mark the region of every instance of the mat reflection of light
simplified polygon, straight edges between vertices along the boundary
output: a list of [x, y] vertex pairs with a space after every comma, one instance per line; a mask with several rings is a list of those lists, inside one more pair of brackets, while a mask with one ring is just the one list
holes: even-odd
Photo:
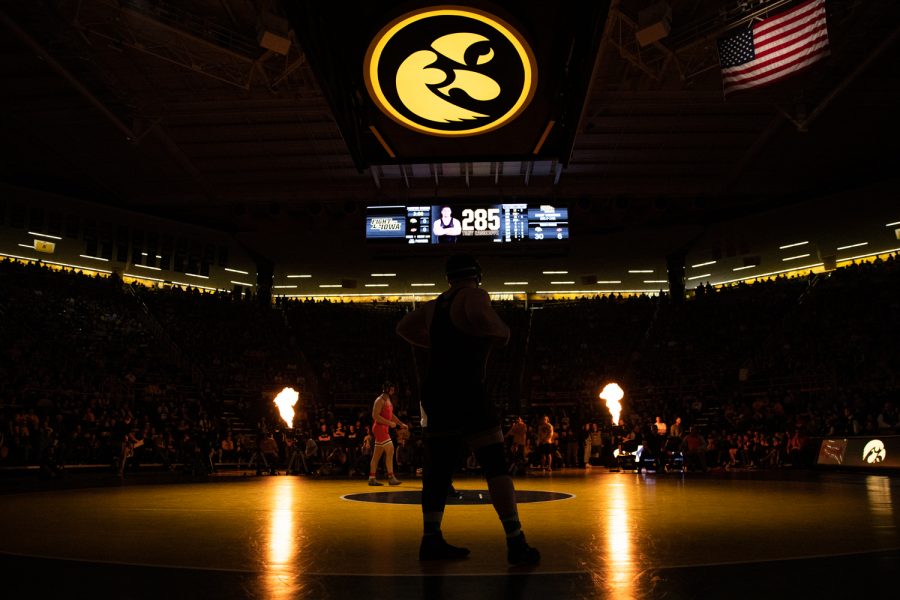
[[885, 476], [867, 476], [866, 483], [867, 495], [871, 513], [875, 518], [879, 525], [889, 524], [893, 525], [893, 512], [892, 499], [890, 485], [890, 478]]
[[297, 533], [294, 522], [294, 482], [290, 480], [282, 480], [273, 489], [271, 512], [266, 550], [265, 580], [269, 598], [293, 598], [297, 584], [296, 560], [297, 548]]
[[629, 526], [629, 512], [625, 485], [616, 485], [611, 488], [609, 500], [608, 518], [606, 523], [607, 533], [607, 550], [608, 554], [606, 562], [609, 574], [606, 583], [609, 592], [613, 592], [615, 598], [628, 598], [634, 595], [634, 586], [633, 582], [636, 571], [632, 547], [632, 533]]

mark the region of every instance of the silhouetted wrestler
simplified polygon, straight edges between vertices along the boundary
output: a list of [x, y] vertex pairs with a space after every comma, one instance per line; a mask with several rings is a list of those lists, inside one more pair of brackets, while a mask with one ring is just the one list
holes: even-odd
[[422, 500], [424, 532], [419, 551], [420, 560], [466, 558], [470, 550], [448, 544], [442, 536], [441, 524], [452, 475], [467, 445], [473, 451], [484, 472], [493, 504], [506, 534], [509, 563], [516, 565], [536, 564], [540, 559], [539, 551], [527, 544], [519, 519], [513, 482], [508, 473], [499, 419], [487, 395], [485, 383], [486, 362], [493, 343], [508, 343], [510, 330], [491, 307], [489, 295], [480, 288], [481, 269], [475, 258], [465, 255], [454, 255], [446, 263], [446, 273], [450, 287], [438, 298], [407, 314], [398, 325], [397, 333], [412, 344], [430, 349], [421, 402], [427, 414]]

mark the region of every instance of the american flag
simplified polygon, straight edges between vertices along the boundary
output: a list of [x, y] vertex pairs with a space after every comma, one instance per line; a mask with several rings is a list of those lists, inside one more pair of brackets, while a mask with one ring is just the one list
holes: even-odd
[[803, 69], [828, 55], [828, 39], [824, 0], [810, 0], [783, 12], [758, 22], [751, 28], [731, 37], [718, 40], [718, 47], [725, 94], [770, 83]]

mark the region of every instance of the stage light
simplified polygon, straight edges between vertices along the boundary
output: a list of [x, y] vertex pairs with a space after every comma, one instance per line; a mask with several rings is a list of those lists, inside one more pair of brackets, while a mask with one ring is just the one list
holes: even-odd
[[31, 235], [57, 240], [62, 240], [63, 238], [58, 236], [47, 234], [29, 231], [27, 232]]
[[868, 242], [859, 242], [861, 243], [857, 243], [839, 247], [836, 248], [836, 250], [844, 250], [868, 245]]

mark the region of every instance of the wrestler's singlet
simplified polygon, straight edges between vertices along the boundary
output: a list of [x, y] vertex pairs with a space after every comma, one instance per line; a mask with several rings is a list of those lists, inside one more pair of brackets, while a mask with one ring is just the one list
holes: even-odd
[[[391, 442], [391, 439], [389, 433], [389, 426], [379, 423], [375, 423], [373, 426], [373, 432], [376, 445], [379, 445]], [[379, 415], [379, 416], [391, 422], [393, 414], [393, 407], [390, 399], [386, 398]]]
[[422, 404], [428, 416], [428, 428], [433, 432], [462, 426], [479, 430], [487, 429], [495, 424], [496, 418], [492, 405], [488, 399], [485, 384], [485, 368], [491, 348], [491, 340], [486, 337], [476, 337], [467, 335], [454, 326], [450, 317], [450, 309], [460, 289], [444, 292], [437, 300], [430, 330], [431, 346], [423, 390]]

